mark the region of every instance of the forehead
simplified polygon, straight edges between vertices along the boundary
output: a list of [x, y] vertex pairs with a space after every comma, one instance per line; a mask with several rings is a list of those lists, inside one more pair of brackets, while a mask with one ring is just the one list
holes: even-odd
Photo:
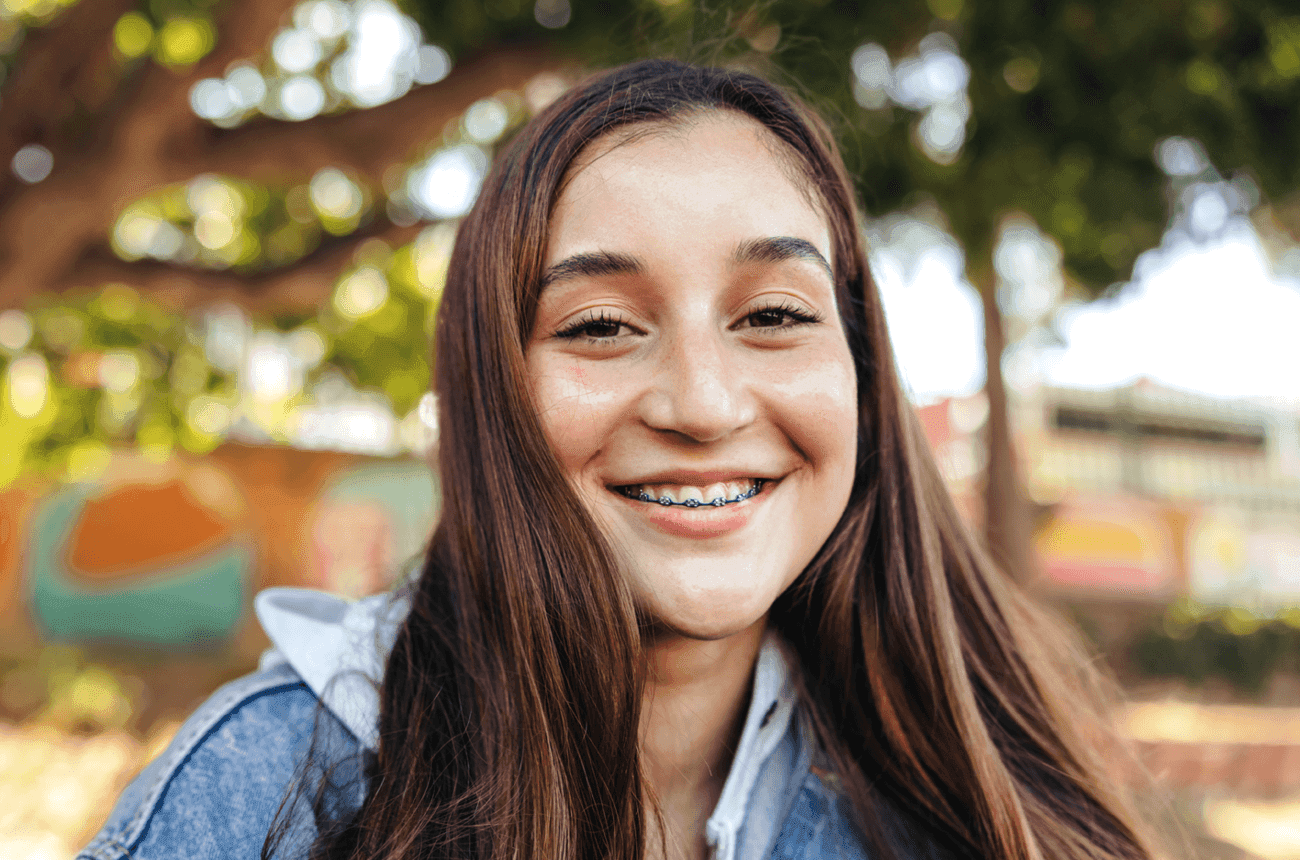
[[703, 107], [677, 115], [669, 120], [640, 122], [618, 127], [605, 133], [586, 145], [574, 159], [561, 186], [561, 193], [575, 177], [588, 167], [625, 147], [656, 138], [679, 143], [685, 148], [693, 143], [706, 146], [718, 136], [697, 134], [702, 128], [757, 145], [790, 182], [804, 194], [809, 205], [821, 209], [821, 200], [816, 193], [803, 157], [794, 151], [793, 147], [751, 116], [730, 108], [709, 108]]
[[[572, 245], [614, 238], [640, 240], [650, 230], [675, 222], [695, 230], [729, 233], [750, 231], [745, 237], [798, 235], [811, 241], [830, 259], [829, 229], [819, 197], [814, 193], [800, 156], [755, 119], [731, 110], [699, 111], [668, 122], [640, 123], [614, 130], [591, 143], [572, 164], [551, 216], [548, 257]], [[683, 230], [678, 239], [695, 239]]]

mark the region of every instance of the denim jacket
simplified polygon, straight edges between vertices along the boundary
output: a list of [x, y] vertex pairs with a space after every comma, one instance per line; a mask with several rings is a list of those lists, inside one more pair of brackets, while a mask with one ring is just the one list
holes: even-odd
[[[378, 702], [374, 686], [408, 605], [383, 595], [352, 602], [307, 589], [278, 588], [265, 590], [256, 599], [257, 616], [275, 646], [264, 654], [258, 671], [223, 686], [186, 721], [167, 749], [125, 789], [103, 828], [78, 856], [78, 860], [256, 858], [279, 807], [292, 787], [315, 731], [316, 752], [336, 765], [329, 784], [338, 787], [326, 801], [340, 814], [358, 808], [364, 796], [363, 763], [376, 744]], [[787, 658], [774, 636], [768, 636], [756, 664], [751, 699], [738, 748], [719, 800], [705, 827], [712, 860], [834, 858], [866, 860], [867, 854], [849, 821], [847, 802], [836, 790], [836, 779], [819, 765], [822, 758], [807, 722], [799, 712]], [[303, 856], [315, 832], [310, 811], [290, 806], [293, 838], [279, 856]]]

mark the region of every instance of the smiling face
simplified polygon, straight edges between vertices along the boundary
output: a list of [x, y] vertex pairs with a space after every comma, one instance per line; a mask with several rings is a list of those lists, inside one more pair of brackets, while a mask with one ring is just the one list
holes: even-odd
[[546, 274], [525, 358], [544, 429], [568, 478], [621, 559], [641, 608], [659, 625], [691, 638], [715, 639], [738, 633], [759, 621], [825, 542], [848, 502], [855, 467], [858, 412], [854, 365], [838, 313], [832, 277], [830, 232], [823, 217], [777, 153], [778, 142], [757, 122], [734, 114], [712, 111], [626, 139], [616, 134], [595, 142], [578, 162], [554, 209], [545, 260]]

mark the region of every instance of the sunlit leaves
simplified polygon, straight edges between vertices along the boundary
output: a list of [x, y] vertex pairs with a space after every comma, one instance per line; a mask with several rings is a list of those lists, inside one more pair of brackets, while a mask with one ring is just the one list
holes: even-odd
[[191, 90], [190, 105], [197, 115], [222, 127], [233, 127], [258, 114], [301, 122], [321, 114], [351, 108], [369, 108], [398, 98], [414, 86], [438, 82], [451, 71], [451, 56], [443, 47], [425, 42], [417, 24], [389, 0], [305, 0], [294, 8], [291, 22], [272, 36], [265, 57], [232, 68], [225, 77], [200, 80]]
[[188, 66], [196, 62], [208, 53], [214, 46], [216, 35], [214, 25], [208, 19], [189, 17], [176, 17], [166, 21], [158, 32], [155, 55], [159, 62], [169, 66]]
[[175, 68], [186, 68], [206, 56], [215, 46], [217, 37], [216, 27], [211, 18], [210, 3], [203, 0], [179, 0], [175, 2], [157, 3], [145, 2], [141, 9], [123, 14], [117, 21], [112, 32], [114, 50], [122, 61], [131, 61], [148, 56], [163, 65]]
[[1300, 17], [1275, 17], [1266, 24], [1266, 33], [1268, 41], [1268, 58], [1273, 68], [1282, 79], [1294, 79], [1300, 76]]
[[[427, 424], [417, 416], [417, 406], [430, 387], [433, 326], [456, 228], [454, 221], [428, 226], [413, 242], [395, 249], [377, 239], [363, 243], [336, 284], [331, 298], [317, 313], [278, 321], [252, 319], [232, 306], [218, 306], [190, 316], [170, 311], [123, 285], [110, 285], [89, 296], [51, 298], [32, 310], [0, 313], [0, 488], [30, 469], [70, 481], [91, 478], [108, 465], [112, 448], [132, 446], [146, 458], [162, 461], [177, 451], [206, 452], [228, 438], [308, 446], [350, 445], [374, 453], [392, 453], [406, 445], [422, 450], [429, 440]], [[223, 191], [200, 185], [198, 193], [222, 196], [226, 207], [238, 207]]]
[[115, 24], [113, 32], [114, 45], [119, 55], [126, 59], [134, 59], [145, 55], [152, 46], [155, 33], [152, 25], [146, 17], [134, 11], [123, 15]]
[[0, 0], [0, 19], [6, 19], [20, 22], [26, 25], [41, 25], [47, 23], [68, 7], [73, 5], [79, 0]]
[[427, 228], [413, 244], [393, 251], [381, 243], [370, 243], [358, 253], [358, 265], [340, 279], [329, 305], [321, 313], [321, 324], [333, 340], [326, 363], [343, 371], [359, 385], [383, 391], [399, 415], [411, 411], [429, 387], [432, 326], [455, 228], [449, 224]]
[[374, 203], [373, 193], [354, 178], [335, 168], [325, 168], [305, 183], [284, 188], [270, 188], [244, 181], [210, 175], [201, 175], [185, 183], [166, 187], [128, 204], [117, 217], [111, 236], [112, 249], [124, 260], [154, 259], [193, 267], [251, 272], [289, 265], [314, 250], [325, 235], [345, 235], [354, 231], [370, 217]]
[[[5, 455], [0, 485], [7, 484], [29, 467], [72, 479], [85, 479], [105, 467], [110, 445], [136, 443], [145, 456], [166, 457], [177, 442], [187, 442], [187, 410], [196, 395], [233, 391], [231, 376], [215, 372], [195, 349], [189, 321], [141, 297], [127, 286], [110, 285], [95, 294], [69, 300], [48, 300], [21, 320], [11, 316], [4, 318], [3, 391], [0, 401], [0, 449]], [[183, 388], [169, 384], [176, 377], [188, 374], [193, 381]]]

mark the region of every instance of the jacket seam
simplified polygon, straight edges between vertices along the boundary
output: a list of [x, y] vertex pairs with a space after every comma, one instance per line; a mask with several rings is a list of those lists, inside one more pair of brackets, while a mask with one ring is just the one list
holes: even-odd
[[[297, 688], [306, 688], [306, 683], [295, 675], [295, 680], [284, 679], [266, 680], [271, 686], [251, 690], [241, 687], [213, 702], [212, 717], [196, 726], [183, 737], [179, 735], [173, 742], [175, 763], [163, 769], [154, 786], [149, 789], [135, 813], [118, 831], [118, 836], [95, 841], [105, 843], [87, 849], [76, 857], [94, 860], [111, 860], [115, 857], [130, 857], [146, 836], [158, 806], [173, 781], [204, 742], [244, 706], [264, 696]], [[130, 836], [138, 827], [140, 832]], [[106, 849], [117, 853], [104, 853]]]

